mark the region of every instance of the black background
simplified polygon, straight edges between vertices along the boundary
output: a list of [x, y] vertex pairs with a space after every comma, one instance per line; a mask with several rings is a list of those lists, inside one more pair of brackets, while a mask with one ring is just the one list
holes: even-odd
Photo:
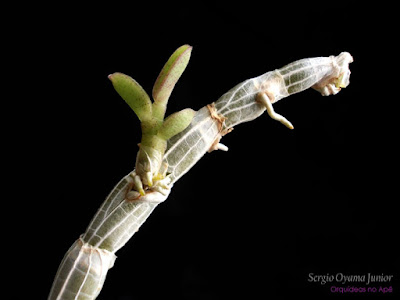
[[[185, 43], [193, 46], [191, 61], [170, 98], [167, 114], [189, 107], [196, 110], [213, 101], [239, 82], [305, 57], [337, 55], [345, 50], [354, 56], [350, 86], [335, 96], [323, 97], [311, 89], [278, 102], [274, 109], [289, 119], [295, 128], [292, 132], [265, 114], [254, 121], [240, 125], [222, 140], [230, 151], [206, 154], [191, 171], [176, 183], [167, 201], [159, 206], [127, 245], [118, 252], [115, 265], [109, 272], [99, 300], [158, 299], [289, 299], [306, 296], [320, 299], [349, 296], [330, 293], [330, 286], [309, 282], [309, 273], [325, 275], [339, 273], [359, 275], [370, 273], [396, 275], [389, 286], [399, 295], [398, 223], [395, 188], [398, 184], [395, 159], [396, 135], [389, 130], [393, 128], [389, 105], [396, 99], [396, 77], [388, 74], [395, 52], [392, 33], [394, 20], [387, 15], [391, 7], [353, 6], [338, 3], [320, 4], [280, 4], [242, 2], [228, 5], [185, 4], [129, 6], [112, 3], [99, 7], [35, 7], [41, 14], [32, 13], [16, 39], [21, 62], [14, 69], [30, 84], [13, 89], [21, 115], [14, 121], [26, 124], [22, 132], [26, 165], [21, 169], [34, 183], [28, 198], [35, 219], [25, 218], [34, 239], [30, 260], [16, 260], [34, 270], [35, 299], [45, 299], [63, 254], [85, 229], [100, 204], [117, 181], [133, 169], [140, 135], [139, 121], [113, 88], [106, 75], [118, 71], [128, 74], [137, 80], [149, 94], [160, 70], [172, 52]], [[28, 89], [28, 96], [17, 96]]]

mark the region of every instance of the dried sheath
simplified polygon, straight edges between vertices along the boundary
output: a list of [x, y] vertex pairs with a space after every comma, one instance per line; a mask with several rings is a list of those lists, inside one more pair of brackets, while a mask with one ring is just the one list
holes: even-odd
[[[266, 108], [256, 101], [256, 97], [261, 91], [267, 93], [272, 104], [292, 94], [300, 92], [311, 87], [325, 95], [336, 94], [342, 87], [346, 87], [349, 83], [349, 73], [348, 64], [353, 61], [349, 53], [344, 52], [336, 57], [323, 57], [299, 60], [282, 68], [242, 82], [223, 95], [215, 104], [206, 106], [197, 111], [190, 125], [183, 131], [169, 140], [167, 150], [163, 160], [168, 163], [168, 169], [173, 183], [186, 173], [208, 150], [212, 149], [219, 140], [235, 126], [241, 123], [253, 120], [262, 114]], [[156, 192], [148, 193], [139, 200], [128, 200], [127, 196], [132, 186], [132, 177], [130, 173], [116, 185], [95, 215], [86, 231], [67, 252], [58, 270], [48, 300], [92, 299], [96, 298], [102, 287], [108, 269], [112, 267], [116, 257], [114, 253], [123, 246], [139, 228], [159, 203], [165, 200], [168, 196]]]
[[168, 142], [168, 147], [164, 158], [169, 166], [169, 171], [172, 175], [173, 181], [177, 180], [187, 172], [209, 149], [212, 145], [235, 126], [241, 123], [253, 120], [259, 116], [265, 111], [265, 107], [256, 101], [257, 94], [265, 91], [269, 94], [273, 104], [292, 94], [300, 92], [312, 87], [325, 95], [335, 94], [341, 89], [337, 86], [337, 80], [341, 78], [341, 88], [349, 85], [349, 73], [348, 65], [352, 60], [351, 54], [344, 52], [336, 57], [323, 57], [304, 59], [294, 62], [282, 68], [245, 81], [237, 85], [222, 96], [215, 102], [213, 115], [207, 106], [199, 110], [189, 126], [182, 132], [172, 138]]

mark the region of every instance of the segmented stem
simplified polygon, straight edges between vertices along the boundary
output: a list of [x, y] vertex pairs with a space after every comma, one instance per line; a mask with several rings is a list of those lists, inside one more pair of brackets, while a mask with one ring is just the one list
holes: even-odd
[[[214, 105], [206, 106], [197, 111], [190, 125], [184, 130], [168, 140], [167, 149], [164, 156], [164, 162], [168, 163], [168, 172], [173, 183], [186, 173], [209, 149], [227, 149], [221, 146], [214, 147], [221, 137], [238, 124], [253, 120], [262, 114], [266, 108], [283, 98], [311, 87], [319, 91], [324, 95], [335, 94], [343, 87], [347, 86], [349, 76], [348, 63], [352, 61], [350, 54], [343, 53], [336, 57], [304, 59], [297, 61], [282, 68], [242, 82], [223, 95]], [[159, 203], [165, 200], [169, 196], [154, 192], [149, 192], [137, 200], [129, 200], [129, 193], [133, 184], [133, 177], [129, 173], [116, 185], [95, 215], [84, 234], [73, 245], [66, 254], [59, 268], [49, 296], [49, 300], [95, 299], [102, 288], [108, 269], [112, 267], [115, 259], [114, 253], [124, 245], [139, 228]], [[272, 101], [265, 106], [256, 99], [259, 93], [265, 93], [269, 97], [263, 97], [264, 101]]]

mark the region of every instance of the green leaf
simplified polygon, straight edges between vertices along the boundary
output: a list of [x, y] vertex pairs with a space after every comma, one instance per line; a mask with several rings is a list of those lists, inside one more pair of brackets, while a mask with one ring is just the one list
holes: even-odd
[[159, 119], [163, 119], [165, 113], [165, 109], [169, 98], [175, 85], [184, 71], [189, 61], [192, 49], [192, 47], [188, 45], [183, 45], [176, 50], [171, 56], [166, 63], [160, 73], [153, 87], [152, 95], [155, 102], [153, 106], [157, 107], [157, 111], [155, 117]]
[[127, 75], [117, 72], [108, 76], [111, 81], [115, 89], [118, 93], [121, 96], [137, 115], [140, 121], [144, 121], [149, 120], [152, 116], [152, 103], [149, 96], [144, 90], [134, 79]]
[[170, 139], [170, 138], [179, 133], [188, 127], [192, 120], [196, 112], [194, 110], [190, 109], [185, 109], [180, 111], [173, 114], [166, 118], [159, 130], [158, 132], [158, 136], [163, 139], [166, 140]]

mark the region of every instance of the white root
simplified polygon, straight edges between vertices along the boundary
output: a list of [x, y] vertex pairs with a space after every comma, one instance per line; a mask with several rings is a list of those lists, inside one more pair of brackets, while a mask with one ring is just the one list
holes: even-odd
[[294, 128], [290, 121], [289, 122], [286, 118], [279, 114], [274, 111], [272, 104], [266, 92], [261, 92], [257, 94], [256, 102], [257, 101], [258, 102], [266, 108], [268, 114], [271, 118], [280, 122], [288, 128], [290, 129], [294, 129]]

